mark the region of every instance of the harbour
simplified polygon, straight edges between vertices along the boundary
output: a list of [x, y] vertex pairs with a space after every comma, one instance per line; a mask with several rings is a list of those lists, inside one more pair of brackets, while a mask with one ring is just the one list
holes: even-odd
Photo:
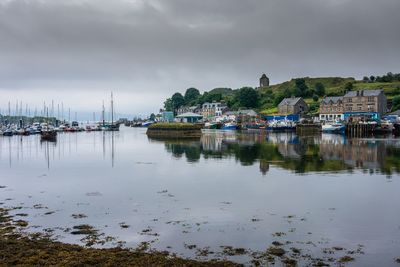
[[[58, 133], [57, 142], [40, 142], [39, 135], [0, 137], [0, 180], [3, 208], [11, 208], [10, 214], [28, 223], [21, 230], [27, 232], [48, 232], [56, 239], [66, 243], [85, 244], [90, 240], [95, 247], [112, 247], [122, 243], [124, 247], [134, 248], [143, 243], [150, 248], [200, 260], [224, 258], [247, 265], [257, 262], [266, 264], [277, 256], [260, 256], [275, 242], [301, 266], [321, 262], [339, 262], [342, 257], [350, 254], [356, 265], [373, 264], [394, 265], [394, 258], [399, 248], [398, 214], [388, 207], [399, 200], [396, 187], [399, 182], [400, 138], [348, 138], [344, 135], [324, 134], [301, 136], [293, 132], [279, 133], [268, 133], [209, 130], [194, 139], [164, 139], [147, 137], [146, 129], [121, 126], [120, 131]], [[71, 235], [75, 226], [86, 224], [96, 230], [95, 238], [87, 240], [86, 235]], [[176, 170], [174, 174], [162, 171], [172, 167]], [[291, 252], [292, 246], [302, 252], [298, 254]], [[28, 214], [21, 218], [16, 214]]]

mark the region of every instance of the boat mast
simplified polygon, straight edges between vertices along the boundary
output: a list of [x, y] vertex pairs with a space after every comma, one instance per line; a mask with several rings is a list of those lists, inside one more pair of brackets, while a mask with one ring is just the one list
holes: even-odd
[[113, 117], [114, 113], [113, 115], [114, 110], [113, 103], [113, 94], [111, 91], [111, 125], [113, 125]]
[[103, 99], [102, 106], [102, 116], [103, 128], [105, 125], [105, 112], [104, 101]]

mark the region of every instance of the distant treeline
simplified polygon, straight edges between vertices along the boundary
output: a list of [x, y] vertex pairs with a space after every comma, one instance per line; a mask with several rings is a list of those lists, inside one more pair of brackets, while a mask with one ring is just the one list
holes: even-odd
[[364, 76], [363, 79], [364, 82], [372, 82], [370, 83], [377, 82], [389, 83], [392, 82], [399, 82], [400, 80], [400, 73], [394, 74], [390, 72], [389, 71], [386, 75], [380, 76], [374, 76], [372, 75], [368, 77], [369, 76]]
[[50, 117], [50, 118], [38, 116], [34, 117], [18, 116], [6, 116], [0, 115], [0, 123], [1, 125], [10, 124], [18, 124], [22, 122], [23, 125], [30, 125], [34, 123], [35, 122], [42, 123], [47, 122], [53, 124], [55, 124], [57, 120], [56, 119], [55, 117]]

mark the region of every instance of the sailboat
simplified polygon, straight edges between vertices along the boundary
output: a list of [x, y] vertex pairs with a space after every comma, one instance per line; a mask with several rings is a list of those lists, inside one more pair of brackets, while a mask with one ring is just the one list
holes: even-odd
[[47, 110], [47, 123], [44, 123], [41, 130], [41, 140], [44, 141], [56, 141], [57, 136], [57, 132], [54, 128], [54, 127], [48, 124], [48, 107]]
[[111, 91], [111, 123], [106, 124], [105, 122], [104, 115], [104, 103], [103, 106], [103, 121], [102, 130], [111, 131], [119, 131], [120, 124], [116, 122], [114, 122], [114, 107], [113, 94]]

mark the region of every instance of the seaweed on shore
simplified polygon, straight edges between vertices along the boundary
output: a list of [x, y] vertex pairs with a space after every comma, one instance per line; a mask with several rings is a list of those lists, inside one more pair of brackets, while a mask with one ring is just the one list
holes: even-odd
[[[78, 245], [66, 244], [53, 240], [47, 235], [39, 233], [25, 234], [15, 231], [15, 221], [8, 214], [9, 209], [0, 208], [0, 257], [2, 260], [2, 265], [9, 266], [21, 265], [22, 266], [50, 266], [54, 265], [61, 266], [160, 266], [242, 266], [226, 260], [220, 261], [215, 260], [205, 261], [199, 261], [180, 258], [165, 252], [158, 252], [154, 251], [148, 252], [141, 251], [140, 248], [132, 250], [119, 247], [107, 249], [86, 248]], [[73, 227], [74, 231], [80, 231], [80, 233], [93, 233], [97, 231], [90, 225], [79, 225]]]

